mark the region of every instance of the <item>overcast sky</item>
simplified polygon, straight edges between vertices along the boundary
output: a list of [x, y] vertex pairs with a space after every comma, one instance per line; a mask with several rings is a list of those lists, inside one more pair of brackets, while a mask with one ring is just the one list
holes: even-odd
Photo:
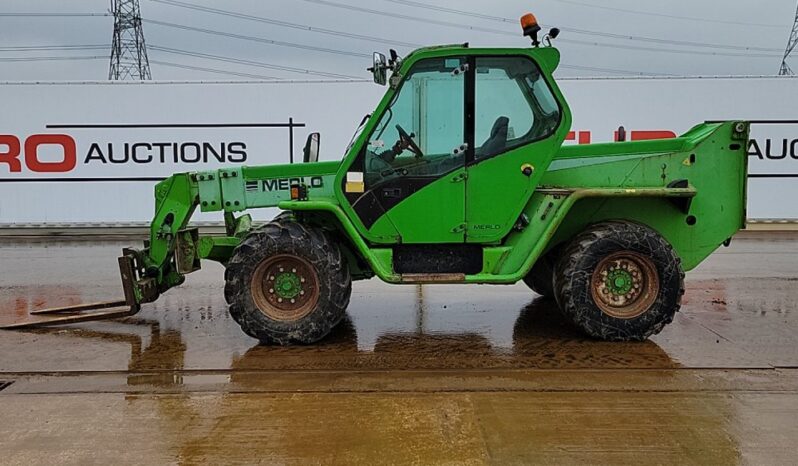
[[[460, 0], [454, 3], [443, 0], [371, 0], [367, 2], [352, 0], [228, 0], [223, 2], [206, 0], [179, 0], [185, 3], [333, 31], [380, 38], [398, 45], [292, 28], [170, 5], [158, 0], [141, 0], [141, 10], [154, 80], [209, 80], [244, 79], [240, 77], [178, 68], [173, 65], [209, 68], [245, 74], [294, 79], [318, 78], [318, 76], [170, 53], [165, 48], [335, 74], [367, 78], [368, 58], [268, 44], [164, 26], [153, 21], [358, 54], [394, 47], [403, 55], [416, 45], [469, 42], [474, 46], [526, 47], [516, 19], [533, 5], [538, 19], [546, 25], [564, 29], [556, 45], [562, 50], [564, 67], [559, 72], [560, 76], [613, 75], [639, 73], [683, 75], [764, 75], [777, 73], [796, 11], [796, 0], [772, 0], [757, 2], [737, 0], [671, 0], [667, 2], [643, 2], [632, 0], [523, 0]], [[112, 17], [20, 17], [0, 16], [0, 80], [106, 80], [113, 21]], [[109, 11], [109, 0], [1, 0], [0, 13], [101, 13]], [[13, 47], [94, 45], [105, 47], [97, 50], [8, 50]], [[95, 57], [104, 57], [90, 60], [44, 61], [7, 61], [11, 58], [50, 57]], [[336, 7], [328, 3], [353, 6], [401, 16], [394, 17]], [[414, 3], [459, 10], [460, 13], [417, 7]], [[798, 55], [791, 60], [793, 69], [798, 69]], [[668, 41], [690, 42], [694, 45], [673, 44]], [[606, 36], [615, 34], [635, 39]]]

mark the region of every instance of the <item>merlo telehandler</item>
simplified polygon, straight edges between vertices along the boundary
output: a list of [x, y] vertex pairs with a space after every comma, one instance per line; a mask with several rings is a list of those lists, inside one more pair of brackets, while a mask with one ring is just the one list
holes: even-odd
[[[642, 340], [661, 331], [679, 309], [684, 291], [684, 272], [693, 269], [745, 225], [748, 123], [743, 121], [703, 123], [674, 139], [563, 146], [573, 121], [569, 107], [553, 76], [561, 57], [550, 41], [559, 33], [553, 29], [539, 41], [540, 28], [531, 14], [521, 19], [525, 34], [532, 39], [532, 47], [482, 49], [462, 45], [421, 48], [404, 57], [375, 53], [372, 71], [376, 83], [389, 86], [377, 109], [363, 121], [342, 161], [318, 162], [319, 134], [309, 135], [303, 164], [230, 168], [174, 175], [155, 186], [155, 213], [144, 249], [125, 249], [119, 259], [125, 301], [38, 311], [51, 317], [8, 327], [13, 328], [69, 323], [130, 315], [180, 283], [209, 259], [225, 265], [225, 296], [231, 315], [248, 335], [271, 344], [309, 344], [324, 338], [344, 317], [354, 281], [377, 277], [391, 284], [513, 284], [523, 280], [534, 292], [554, 299], [561, 311], [590, 336], [613, 341]], [[195, 209], [224, 213], [225, 236], [203, 236], [189, 222]], [[248, 210], [277, 206], [283, 212], [264, 226], [254, 227]]]

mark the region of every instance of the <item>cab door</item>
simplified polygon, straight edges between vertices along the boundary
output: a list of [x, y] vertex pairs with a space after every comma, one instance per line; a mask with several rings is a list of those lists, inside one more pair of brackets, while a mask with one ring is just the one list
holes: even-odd
[[473, 79], [474, 95], [473, 151], [469, 153], [466, 196], [467, 242], [472, 243], [498, 242], [508, 234], [516, 223], [564, 138], [563, 123], [563, 110], [544, 74], [535, 62], [528, 56], [506, 55], [502, 56], [481, 56], [471, 58], [475, 72], [469, 78]]
[[[393, 230], [397, 233], [394, 242], [405, 244], [463, 243], [465, 238], [465, 163], [466, 141], [465, 134], [466, 60], [461, 57], [445, 57], [420, 60], [409, 71], [392, 102], [383, 114], [371, 135], [362, 157], [362, 192], [352, 203], [354, 210], [373, 237], [387, 238]], [[401, 147], [402, 131], [411, 138], [416, 147]], [[361, 182], [359, 173], [351, 173], [351, 167], [348, 175], [357, 183]]]

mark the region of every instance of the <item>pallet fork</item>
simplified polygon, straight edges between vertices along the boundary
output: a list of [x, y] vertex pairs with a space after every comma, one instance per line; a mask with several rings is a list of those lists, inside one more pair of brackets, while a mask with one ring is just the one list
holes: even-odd
[[44, 316], [44, 318], [31, 321], [0, 326], [0, 330], [14, 330], [29, 329], [86, 322], [106, 320], [131, 316], [137, 314], [140, 310], [140, 300], [136, 293], [137, 279], [137, 258], [134, 252], [127, 249], [123, 251], [123, 256], [118, 258], [120, 272], [124, 293], [124, 300], [103, 302], [38, 310], [29, 313], [33, 316]]

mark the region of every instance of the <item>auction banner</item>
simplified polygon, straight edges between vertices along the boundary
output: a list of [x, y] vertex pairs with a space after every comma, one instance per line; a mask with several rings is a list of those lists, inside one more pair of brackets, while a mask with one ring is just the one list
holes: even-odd
[[[69, 82], [60, 83], [0, 83], [0, 224], [125, 224], [149, 221], [153, 213], [153, 184], [175, 172], [206, 170], [224, 166], [259, 165], [299, 162], [306, 137], [312, 132], [321, 132], [321, 160], [341, 160], [359, 122], [375, 108], [385, 88], [370, 83], [298, 82], [289, 83], [257, 82]], [[624, 126], [628, 140], [674, 137], [705, 121], [744, 120], [754, 121], [749, 149], [749, 218], [798, 220], [798, 145], [798, 79], [790, 77], [714, 78], [625, 78], [561, 79], [559, 83], [575, 117], [567, 145], [615, 141], [619, 127]], [[198, 214], [197, 221], [221, 221], [218, 215]], [[256, 218], [268, 220], [274, 211], [254, 212]]]
[[[384, 88], [347, 83], [294, 82], [290, 83], [258, 82], [94, 82], [86, 83], [0, 83], [0, 169], [0, 224], [124, 224], [148, 222], [153, 214], [155, 184], [174, 173], [207, 170], [222, 167], [301, 163], [305, 140], [310, 132], [322, 132], [320, 160], [339, 160], [363, 116], [379, 101]], [[222, 221], [220, 214], [196, 214], [196, 221]], [[253, 212], [256, 219], [267, 220], [274, 214], [274, 209]]]

